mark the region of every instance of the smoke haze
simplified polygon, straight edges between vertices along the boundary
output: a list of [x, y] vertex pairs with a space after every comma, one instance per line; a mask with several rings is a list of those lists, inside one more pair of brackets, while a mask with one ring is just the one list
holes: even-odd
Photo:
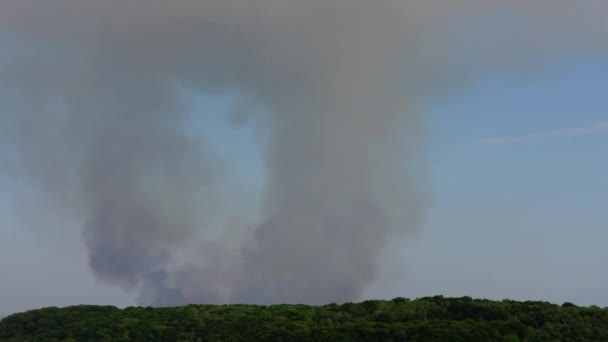
[[[430, 202], [424, 158], [425, 133], [422, 103], [448, 93], [486, 73], [510, 73], [523, 78], [542, 65], [558, 66], [576, 52], [603, 57], [608, 44], [608, 3], [603, 1], [519, 0], [506, 2], [475, 0], [249, 0], [118, 0], [5, 0], [0, 3], [0, 38], [13, 49], [0, 55], [0, 88], [5, 106], [0, 113], [0, 129], [6, 146], [3, 158], [13, 174], [41, 191], [41, 196], [63, 208], [67, 219], [78, 221], [89, 255], [89, 266], [99, 280], [138, 293], [141, 304], [170, 305], [194, 302], [218, 303], [337, 302], [358, 299], [376, 274], [378, 257], [388, 239], [416, 228]], [[241, 196], [225, 177], [227, 165], [202, 137], [189, 134], [187, 128], [194, 115], [188, 92], [211, 94], [236, 93], [240, 98], [237, 122], [250, 125], [253, 119], [264, 123], [269, 134], [261, 144], [267, 171], [260, 214], [254, 219], [222, 208], [220, 199]], [[181, 261], [178, 256], [213, 226], [222, 225], [223, 239], [201, 241], [193, 256]], [[193, 118], [205, 123], [205, 113]]]

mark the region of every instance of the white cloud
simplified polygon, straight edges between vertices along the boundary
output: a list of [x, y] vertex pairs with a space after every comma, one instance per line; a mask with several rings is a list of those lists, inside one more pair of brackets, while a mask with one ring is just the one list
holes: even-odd
[[498, 145], [511, 144], [535, 142], [539, 142], [563, 138], [583, 136], [595, 134], [608, 133], [608, 121], [602, 121], [586, 127], [570, 128], [558, 130], [538, 132], [530, 134], [517, 136], [495, 137], [482, 139], [476, 142], [482, 145]]

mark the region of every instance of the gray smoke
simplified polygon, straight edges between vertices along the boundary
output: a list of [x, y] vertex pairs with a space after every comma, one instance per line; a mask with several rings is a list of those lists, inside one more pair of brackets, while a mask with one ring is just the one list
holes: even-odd
[[[5, 0], [0, 3], [0, 37], [9, 52], [0, 54], [0, 85], [3, 104], [0, 120], [13, 173], [37, 188], [81, 224], [92, 271], [105, 282], [138, 291], [143, 304], [170, 305], [188, 302], [295, 302], [320, 303], [357, 299], [376, 274], [378, 256], [387, 240], [417, 226], [428, 204], [424, 157], [425, 132], [421, 113], [424, 102], [458, 89], [484, 73], [506, 72], [526, 77], [540, 66], [556, 67], [574, 55], [605, 56], [608, 4], [604, 1], [529, 0], [499, 1], [467, 0], [122, 0]], [[229, 224], [226, 217], [239, 217], [239, 213], [222, 210], [222, 198], [240, 196], [223, 176], [226, 166], [200, 136], [192, 136], [186, 129], [192, 119], [191, 92], [210, 94], [234, 93], [242, 95], [237, 121], [266, 123], [269, 135], [261, 146], [268, 171], [260, 220]], [[211, 226], [223, 224], [224, 239], [203, 241], [194, 257], [177, 260]]]

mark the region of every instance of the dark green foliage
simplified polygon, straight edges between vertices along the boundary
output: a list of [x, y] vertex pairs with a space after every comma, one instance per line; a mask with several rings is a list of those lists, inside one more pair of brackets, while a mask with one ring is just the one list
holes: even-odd
[[193, 305], [171, 308], [150, 308], [130, 307], [123, 310], [106, 306], [76, 306], [59, 309], [53, 307], [11, 315], [0, 321], [0, 341], [7, 341], [380, 341], [608, 341], [608, 309], [578, 307], [568, 302], [560, 306], [544, 302], [531, 302], [475, 300], [469, 297], [451, 298], [437, 296], [412, 300], [398, 298], [388, 301], [367, 301], [360, 303], [332, 304], [324, 306], [286, 305], [263, 306], [245, 305]]

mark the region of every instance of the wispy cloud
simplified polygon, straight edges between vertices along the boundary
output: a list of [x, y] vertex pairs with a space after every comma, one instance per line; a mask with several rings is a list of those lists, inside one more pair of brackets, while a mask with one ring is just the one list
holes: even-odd
[[608, 121], [602, 121], [589, 126], [576, 128], [571, 128], [559, 130], [538, 132], [530, 134], [517, 136], [495, 137], [478, 140], [477, 143], [483, 145], [496, 145], [513, 144], [544, 141], [562, 138], [573, 137], [604, 133], [608, 133]]

